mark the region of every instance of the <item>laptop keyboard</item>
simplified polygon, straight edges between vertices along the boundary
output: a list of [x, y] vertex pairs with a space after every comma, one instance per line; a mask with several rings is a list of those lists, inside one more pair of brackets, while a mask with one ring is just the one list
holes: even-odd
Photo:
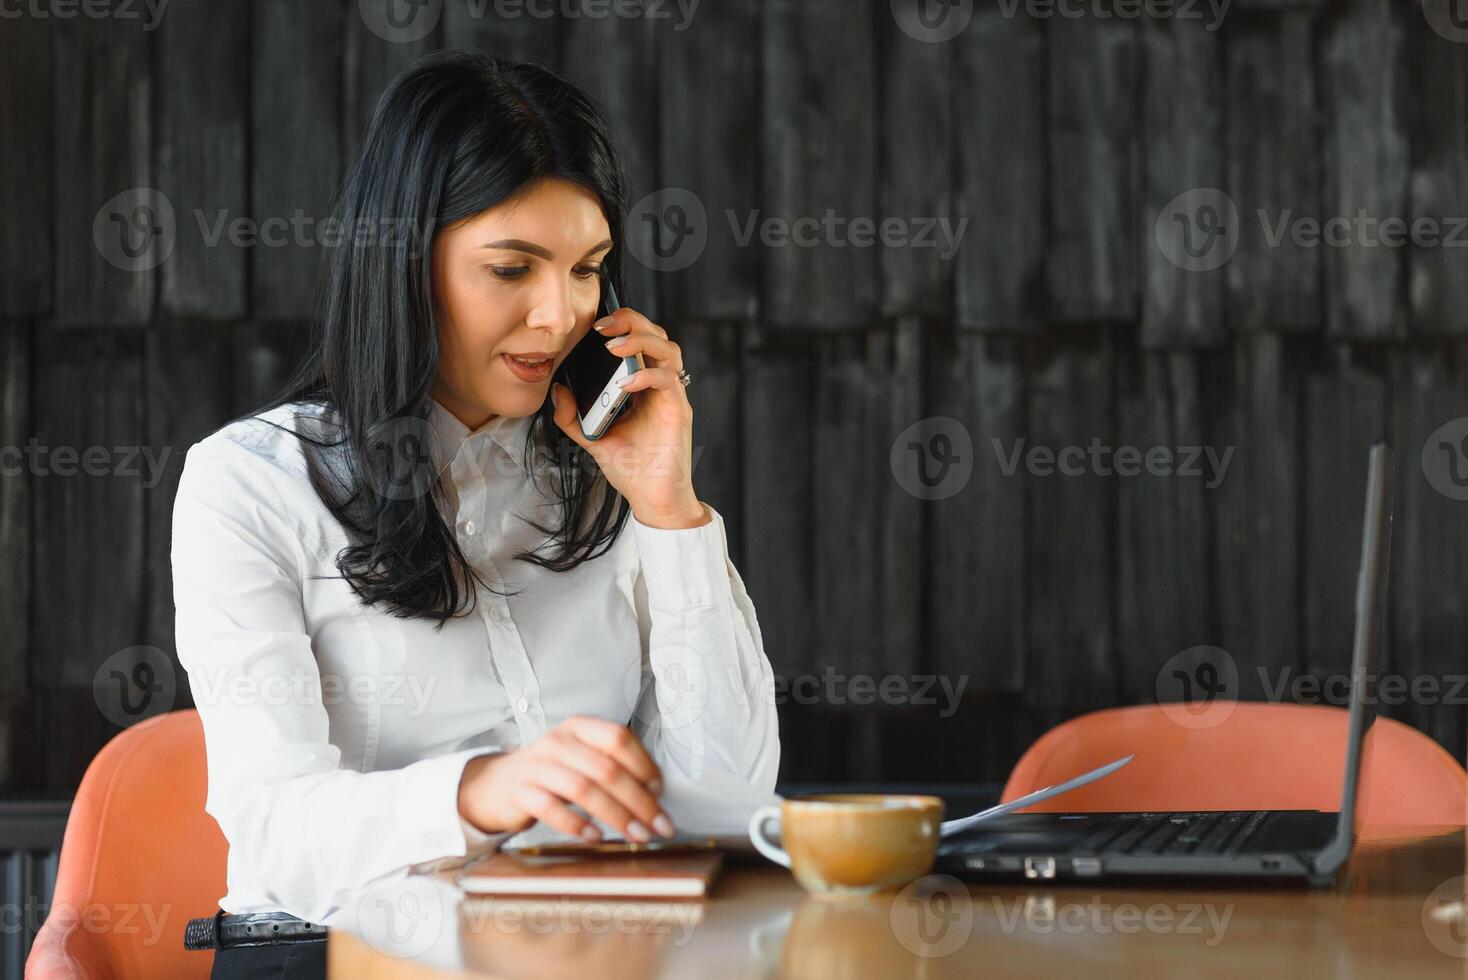
[[1224, 812], [1183, 814], [1171, 813], [1122, 815], [1107, 821], [1074, 849], [1073, 853], [1081, 856], [1118, 855], [1234, 855], [1251, 839], [1270, 815], [1272, 811], [1230, 811]]

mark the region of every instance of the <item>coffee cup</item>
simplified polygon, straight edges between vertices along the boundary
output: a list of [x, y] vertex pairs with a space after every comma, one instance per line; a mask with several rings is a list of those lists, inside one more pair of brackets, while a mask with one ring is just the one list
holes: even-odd
[[[762, 807], [751, 816], [748, 831], [752, 844], [766, 858], [791, 870], [798, 882], [813, 895], [828, 897], [858, 896], [899, 889], [931, 870], [939, 841], [943, 809], [942, 799], [934, 796], [874, 794], [823, 794], [784, 799], [778, 806]], [[777, 821], [782, 846], [776, 846], [765, 834], [768, 823]]]

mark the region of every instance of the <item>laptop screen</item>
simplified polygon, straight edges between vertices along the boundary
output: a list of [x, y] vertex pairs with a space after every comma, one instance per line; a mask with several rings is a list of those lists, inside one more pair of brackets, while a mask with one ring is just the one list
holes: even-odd
[[1383, 635], [1392, 525], [1392, 486], [1395, 465], [1391, 448], [1379, 442], [1371, 448], [1362, 534], [1361, 559], [1355, 598], [1355, 623], [1345, 776], [1336, 840], [1321, 854], [1320, 864], [1332, 869], [1345, 861], [1361, 825], [1361, 810], [1357, 803], [1367, 795], [1361, 789], [1372, 776], [1370, 762], [1378, 701], [1376, 689]]

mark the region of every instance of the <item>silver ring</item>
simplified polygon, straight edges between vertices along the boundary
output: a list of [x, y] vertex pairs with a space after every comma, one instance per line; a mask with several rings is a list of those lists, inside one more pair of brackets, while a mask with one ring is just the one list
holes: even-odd
[[686, 387], [691, 383], [692, 377], [690, 373], [686, 369], [680, 369], [677, 375], [678, 378], [684, 387]]

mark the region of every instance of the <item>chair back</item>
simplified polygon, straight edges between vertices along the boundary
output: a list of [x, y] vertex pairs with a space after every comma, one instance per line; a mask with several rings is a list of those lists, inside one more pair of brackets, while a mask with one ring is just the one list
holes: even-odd
[[[1330, 706], [1218, 701], [1209, 707], [1209, 724], [1190, 727], [1179, 722], [1177, 713], [1190, 710], [1183, 705], [1148, 705], [1104, 710], [1080, 716], [1050, 730], [1029, 748], [1013, 770], [1001, 797], [1005, 802], [1133, 753], [1135, 759], [1116, 773], [1032, 808], [1034, 812], [1308, 809], [1337, 812], [1341, 806], [1348, 719], [1347, 709]], [[1366, 826], [1463, 825], [1468, 814], [1468, 772], [1432, 738], [1398, 721], [1378, 717], [1374, 722], [1368, 772], [1362, 772], [1361, 819]]]
[[196, 710], [180, 710], [150, 718], [117, 734], [102, 748], [86, 770], [69, 815], [62, 846], [52, 906], [28, 957], [26, 975], [37, 980], [208, 978], [214, 957], [210, 952], [184, 950], [183, 935], [188, 919], [213, 914], [225, 890], [227, 843], [214, 819], [205, 812], [207, 773], [203, 732]]

